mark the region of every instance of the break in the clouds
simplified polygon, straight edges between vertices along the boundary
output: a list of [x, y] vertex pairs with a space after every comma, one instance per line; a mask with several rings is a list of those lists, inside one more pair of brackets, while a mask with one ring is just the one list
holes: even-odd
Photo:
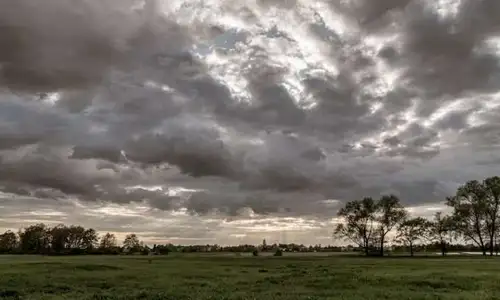
[[[180, 212], [189, 223], [182, 228], [218, 228], [215, 223], [229, 220], [237, 229], [237, 223], [254, 218], [306, 220], [326, 220], [334, 215], [341, 201], [393, 192], [409, 206], [440, 202], [464, 181], [498, 174], [500, 131], [500, 2], [496, 0], [431, 0], [271, 1], [194, 1], [117, 1], [19, 0], [0, 2], [0, 183], [3, 193], [14, 200], [2, 205], [2, 222], [23, 222], [6, 213], [30, 202], [58, 206], [65, 201], [77, 201], [82, 221], [93, 206], [152, 208], [142, 213], [158, 220]], [[200, 218], [211, 218], [214, 224], [192, 225]], [[121, 227], [112, 217], [102, 228]]]

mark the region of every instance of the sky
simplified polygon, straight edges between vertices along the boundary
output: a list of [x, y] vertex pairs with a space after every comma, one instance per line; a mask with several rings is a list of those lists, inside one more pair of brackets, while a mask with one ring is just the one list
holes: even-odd
[[467, 180], [499, 175], [500, 151], [500, 2], [496, 0], [242, 0], [120, 0], [18, 0], [0, 2], [0, 230], [15, 229], [39, 222], [77, 224], [122, 236], [133, 231], [147, 243], [218, 244], [293, 242], [308, 244], [336, 244], [332, 236], [337, 211], [346, 201], [395, 193], [414, 215], [427, 216], [445, 208], [442, 202]]

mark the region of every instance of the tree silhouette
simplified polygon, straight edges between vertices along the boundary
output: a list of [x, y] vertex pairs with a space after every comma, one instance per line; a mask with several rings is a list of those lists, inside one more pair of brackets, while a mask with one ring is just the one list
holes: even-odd
[[50, 243], [50, 237], [48, 233], [47, 226], [44, 224], [35, 224], [37, 225], [32, 225], [26, 228], [19, 233], [20, 243], [21, 250], [25, 253], [46, 253], [49, 247]]
[[483, 186], [485, 190], [486, 194], [487, 208], [487, 213], [486, 217], [488, 226], [489, 244], [489, 248], [490, 256], [492, 256], [495, 250], [496, 244], [496, 238], [499, 232], [498, 227], [499, 214], [500, 206], [500, 177], [496, 176], [488, 178], [483, 181]]
[[100, 241], [99, 248], [103, 250], [108, 250], [117, 247], [117, 240], [115, 235], [110, 233], [105, 233], [107, 234], [103, 235]]
[[14, 232], [10, 231], [8, 231], [0, 235], [0, 253], [11, 253], [15, 251], [18, 246], [18, 240], [17, 236]]
[[335, 229], [334, 235], [343, 239], [354, 243], [364, 250], [366, 255], [368, 255], [374, 232], [374, 227], [375, 215], [377, 208], [375, 201], [371, 198], [365, 198], [362, 200], [347, 202], [344, 208], [343, 208], [338, 212], [338, 216], [342, 218], [345, 223], [338, 224]]
[[124, 250], [128, 251], [130, 253], [138, 252], [141, 251], [141, 243], [139, 239], [136, 234], [130, 234], [126, 236], [123, 242], [123, 244]]
[[486, 255], [486, 241], [489, 225], [487, 216], [489, 211], [488, 198], [487, 192], [483, 184], [476, 180], [468, 182], [459, 188], [455, 196], [447, 198], [447, 204], [454, 209], [452, 214], [456, 232], [465, 238], [465, 239], [473, 242], [479, 246], [484, 255]]
[[380, 247], [380, 255], [384, 257], [384, 247], [387, 234], [391, 231], [406, 218], [407, 214], [406, 210], [401, 204], [399, 198], [393, 195], [386, 196], [382, 196], [380, 200], [377, 203], [377, 215], [376, 220], [378, 224], [378, 228]]
[[429, 240], [439, 244], [442, 256], [445, 256], [447, 251], [447, 244], [451, 242], [453, 238], [454, 234], [455, 226], [455, 220], [450, 216], [443, 216], [442, 212], [438, 212], [434, 215], [434, 219], [430, 222], [429, 221], [428, 236]]
[[397, 241], [409, 246], [410, 256], [414, 256], [414, 244], [419, 240], [423, 239], [426, 235], [430, 226], [429, 221], [421, 217], [413, 218], [404, 220], [397, 228], [397, 235], [396, 237]]

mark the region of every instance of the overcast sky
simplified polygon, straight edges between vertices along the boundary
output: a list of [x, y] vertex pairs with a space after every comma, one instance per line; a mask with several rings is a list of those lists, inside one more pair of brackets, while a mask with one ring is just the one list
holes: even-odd
[[442, 201], [465, 181], [499, 174], [500, 155], [500, 0], [321, 0], [178, 0], [141, 2], [137, 0], [108, 1], [94, 0], [18, 0], [0, 2], [0, 230], [14, 229], [37, 222], [78, 224], [121, 235], [135, 231], [145, 242], [214, 243], [225, 244], [271, 241], [330, 244], [336, 210], [347, 200], [392, 193], [398, 195], [414, 214], [428, 216], [443, 208]]

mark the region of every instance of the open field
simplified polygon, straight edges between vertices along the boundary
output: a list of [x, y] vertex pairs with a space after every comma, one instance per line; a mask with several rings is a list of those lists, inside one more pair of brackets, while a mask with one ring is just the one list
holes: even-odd
[[38, 256], [0, 256], [0, 299], [166, 299], [177, 300], [256, 299], [260, 300], [275, 299], [291, 300], [296, 299], [451, 299], [500, 299], [500, 258], [468, 257], [428, 258], [367, 258], [339, 255], [328, 257], [285, 257], [254, 257], [177, 255], [179, 256], [153, 257], [150, 264], [147, 257], [135, 256], [128, 257], [118, 256], [42, 257]]

